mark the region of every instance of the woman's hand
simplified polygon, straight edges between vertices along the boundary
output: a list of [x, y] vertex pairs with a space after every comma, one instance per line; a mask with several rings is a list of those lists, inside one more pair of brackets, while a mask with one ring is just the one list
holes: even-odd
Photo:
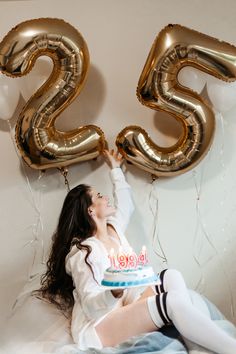
[[111, 169], [115, 168], [120, 167], [123, 161], [123, 157], [122, 157], [117, 150], [115, 153], [113, 148], [112, 150], [108, 151], [109, 150], [104, 150], [103, 153], [105, 160], [108, 164]]

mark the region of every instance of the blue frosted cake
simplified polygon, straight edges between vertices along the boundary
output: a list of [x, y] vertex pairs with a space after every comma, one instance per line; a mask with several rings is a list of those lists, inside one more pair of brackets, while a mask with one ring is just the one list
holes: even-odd
[[106, 270], [104, 274], [104, 277], [101, 283], [103, 286], [114, 287], [127, 287], [148, 285], [148, 284], [157, 282], [158, 278], [154, 272], [152, 267], [147, 265], [142, 266], [138, 265], [136, 268], [114, 269], [111, 267]]

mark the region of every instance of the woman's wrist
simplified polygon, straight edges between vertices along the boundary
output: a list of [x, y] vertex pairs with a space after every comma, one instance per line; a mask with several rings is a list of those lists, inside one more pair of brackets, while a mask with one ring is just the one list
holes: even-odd
[[121, 166], [111, 166], [111, 170], [119, 168], [121, 168]]
[[120, 168], [121, 166], [121, 161], [113, 159], [113, 160], [110, 161], [110, 166], [112, 169], [115, 168]]

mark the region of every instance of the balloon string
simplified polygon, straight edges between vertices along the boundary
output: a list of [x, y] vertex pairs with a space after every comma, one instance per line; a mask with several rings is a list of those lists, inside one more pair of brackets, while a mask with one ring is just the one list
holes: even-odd
[[64, 178], [64, 183], [66, 187], [68, 192], [70, 191], [69, 181], [68, 181], [67, 177], [68, 173], [68, 169], [64, 167], [60, 168], [58, 168], [58, 169]]
[[[152, 180], [151, 187], [149, 195], [149, 207], [153, 216], [153, 226], [152, 245], [153, 249], [156, 255], [162, 260], [162, 264], [166, 264], [167, 266], [167, 258], [166, 256], [159, 237], [158, 225], [159, 213], [159, 204], [158, 197], [154, 195], [155, 193], [155, 180], [159, 177], [153, 176], [152, 174]], [[155, 247], [156, 243], [157, 243], [160, 249], [162, 254], [161, 254], [157, 252]], [[154, 199], [155, 203], [155, 207], [153, 209], [153, 204], [152, 199]]]
[[[225, 181], [226, 173], [226, 167], [224, 161], [224, 153], [225, 133], [225, 122], [221, 113], [219, 111], [219, 115], [221, 126], [221, 133], [222, 131], [221, 140], [221, 144], [220, 159], [222, 167], [223, 173], [222, 177], [223, 193], [224, 198], [221, 203], [223, 209], [224, 205], [224, 202], [226, 199], [227, 194], [229, 193], [225, 187], [226, 185]], [[221, 255], [220, 257], [221, 261], [223, 265], [224, 274], [225, 274], [230, 292], [231, 303], [230, 308], [232, 317], [234, 318], [235, 316], [234, 307], [234, 303], [233, 290], [230, 284], [231, 284], [228, 274], [227, 270], [225, 269], [225, 265], [223, 261]], [[228, 237], [227, 233], [225, 234], [225, 225], [227, 225], [227, 216], [223, 225], [222, 230], [226, 237], [226, 240], [229, 245], [231, 243], [229, 238]], [[234, 255], [235, 255], [234, 247], [231, 247], [233, 251]]]
[[[225, 167], [224, 158], [224, 150], [225, 130], [225, 122], [221, 113], [218, 113], [220, 118], [222, 135], [222, 141], [220, 154], [220, 158], [221, 164], [223, 168], [224, 174], [223, 172], [223, 176], [224, 178], [226, 176], [226, 172], [225, 172], [227, 168]], [[227, 184], [225, 182], [223, 177], [222, 179], [222, 187], [224, 198], [222, 202], [221, 201], [222, 208], [225, 200], [226, 200], [226, 196], [231, 194], [229, 190], [225, 188]], [[231, 213], [231, 216], [228, 212], [226, 217], [225, 222], [222, 229], [223, 233], [225, 230], [225, 224], [226, 226], [228, 224], [228, 220], [232, 217], [232, 213], [234, 216], [236, 207], [234, 204], [234, 206]], [[230, 238], [227, 237], [227, 233], [226, 235], [227, 241], [228, 243], [232, 243], [231, 242]], [[231, 177], [234, 184], [235, 180], [229, 173], [229, 177]], [[231, 250], [234, 253], [236, 257], [235, 251], [233, 246]], [[230, 189], [232, 190], [234, 187], [234, 186]]]
[[24, 162], [23, 164], [22, 159], [20, 155], [16, 146], [15, 139], [14, 140], [14, 135], [12, 133], [12, 129], [11, 125], [10, 120], [7, 120], [8, 125], [9, 127], [11, 140], [12, 140], [15, 151], [22, 167], [26, 181], [27, 186], [28, 186], [33, 203], [32, 205], [37, 213], [39, 213], [39, 210], [35, 201], [33, 193], [28, 177], [25, 167]]
[[[196, 191], [197, 198], [196, 199], [196, 207], [197, 221], [198, 219], [195, 229], [195, 231], [193, 239], [193, 257], [200, 270], [200, 278], [196, 286], [196, 290], [199, 290], [201, 286], [202, 286], [205, 284], [202, 266], [200, 260], [199, 260], [195, 250], [197, 243], [197, 237], [199, 233], [199, 206], [201, 191], [202, 187], [203, 175], [203, 171], [201, 174], [199, 186], [198, 185], [196, 179], [196, 172], [195, 169], [192, 173]], [[203, 291], [202, 287], [201, 290], [202, 291]]]
[[[215, 251], [214, 245], [213, 244], [208, 234], [202, 221], [200, 208], [200, 204], [202, 192], [203, 181], [205, 174], [205, 167], [209, 161], [206, 161], [210, 158], [212, 150], [210, 150], [207, 155], [203, 164], [202, 163], [199, 185], [197, 179], [197, 174], [195, 170], [193, 170], [192, 174], [196, 192], [196, 207], [195, 205], [196, 210], [197, 222], [193, 239], [193, 257], [200, 270], [201, 273], [200, 278], [197, 285], [196, 284], [196, 289], [200, 289], [201, 285], [205, 285], [204, 274], [202, 266], [206, 266], [207, 263], [212, 260], [215, 254], [212, 254], [208, 259], [203, 262], [199, 259], [199, 255], [201, 254], [202, 249], [204, 246], [203, 242], [203, 238], [201, 236], [199, 247], [198, 245], [198, 250], [196, 250], [196, 246], [199, 239], [198, 234], [201, 230], [207, 242], [211, 247], [211, 249]], [[204, 288], [200, 290], [203, 291]], [[200, 227], [200, 231], [199, 230], [199, 225]], [[197, 252], [198, 254], [195, 253]]]
[[[201, 173], [201, 178], [199, 187], [198, 187], [196, 179], [196, 174], [194, 170], [193, 173], [193, 178], [196, 190], [197, 198], [196, 205], [196, 209], [197, 219], [199, 223], [196, 228], [197, 231], [198, 227], [199, 224], [208, 243], [212, 248], [213, 249], [215, 249], [214, 245], [211, 240], [208, 234], [202, 221], [200, 208], [201, 192], [202, 187], [203, 173]], [[208, 261], [212, 259], [212, 257], [209, 258]], [[197, 240], [194, 240], [194, 244], [195, 242]]]
[[[231, 302], [230, 308], [232, 316], [234, 317], [234, 305], [233, 290], [230, 284], [230, 280], [228, 276], [227, 270], [225, 269], [225, 265], [218, 251], [218, 250], [210, 238], [209, 234], [206, 231], [204, 227], [203, 230], [203, 231], [207, 239], [214, 250], [219, 260], [224, 276], [226, 280], [227, 286], [228, 284], [230, 298]], [[200, 216], [200, 209], [199, 211], [199, 218]], [[201, 223], [202, 227], [203, 227], [202, 221]], [[209, 258], [212, 259], [213, 257]]]
[[[226, 281], [229, 291], [229, 296], [231, 301], [230, 305], [230, 309], [232, 317], [234, 318], [234, 302], [233, 293], [229, 277], [223, 260], [217, 248], [211, 238], [211, 237], [207, 231], [203, 222], [200, 207], [201, 193], [203, 177], [203, 169], [202, 171], [200, 183], [200, 186], [197, 185], [196, 177], [196, 173], [197, 172], [193, 171], [193, 176], [197, 197], [196, 208], [197, 218], [199, 223], [196, 228], [195, 237], [195, 243], [196, 241], [196, 236], [198, 232], [197, 233], [199, 224], [200, 226], [202, 231], [208, 243], [214, 251], [218, 259]], [[224, 173], [224, 177], [225, 175], [225, 166], [223, 161], [224, 145], [224, 127], [222, 127], [222, 138], [221, 149], [220, 153], [222, 165]], [[202, 273], [202, 268], [201, 263], [195, 255], [194, 258], [200, 268]], [[223, 118], [221, 114], [220, 113], [221, 126], [223, 123]], [[207, 261], [207, 263], [213, 258], [213, 254]], [[223, 184], [225, 187], [225, 182], [223, 177]], [[225, 190], [224, 196], [226, 195], [226, 191]], [[201, 245], [201, 249], [203, 247], [202, 243]], [[206, 265], [206, 262], [203, 264]], [[203, 282], [201, 281], [200, 281], [201, 284]], [[206, 160], [205, 163], [206, 165]]]
[[[28, 283], [40, 275], [40, 272], [34, 272], [35, 262], [37, 257], [38, 251], [37, 243], [39, 242], [39, 236], [44, 230], [41, 213], [40, 208], [36, 201], [26, 170], [25, 166], [19, 153], [17, 148], [14, 136], [12, 132], [12, 127], [10, 121], [11, 120], [7, 120], [10, 135], [16, 154], [19, 159], [23, 172], [25, 179], [26, 185], [30, 193], [31, 198], [30, 203], [34, 210], [35, 210], [37, 219], [35, 224], [31, 225], [32, 233], [34, 238], [27, 242], [24, 246], [25, 247], [29, 245], [34, 245], [34, 250], [31, 265], [28, 271], [28, 278], [23, 288], [24, 289]], [[41, 238], [41, 264], [45, 264], [44, 258], [45, 254], [44, 247], [44, 242]], [[25, 292], [20, 292], [21, 295], [18, 295], [12, 307], [12, 312], [14, 309]], [[41, 181], [43, 174], [40, 170], [37, 182]], [[39, 202], [41, 205], [41, 187], [39, 190]]]

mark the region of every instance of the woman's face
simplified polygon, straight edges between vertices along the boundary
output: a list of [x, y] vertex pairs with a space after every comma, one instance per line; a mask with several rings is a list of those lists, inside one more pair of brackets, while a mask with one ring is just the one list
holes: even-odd
[[92, 216], [95, 216], [100, 219], [106, 218], [114, 214], [116, 210], [115, 209], [110, 203], [109, 199], [107, 196], [103, 196], [102, 194], [97, 192], [95, 189], [91, 189], [90, 192], [90, 194], [92, 198], [92, 205], [89, 207], [89, 211]]

